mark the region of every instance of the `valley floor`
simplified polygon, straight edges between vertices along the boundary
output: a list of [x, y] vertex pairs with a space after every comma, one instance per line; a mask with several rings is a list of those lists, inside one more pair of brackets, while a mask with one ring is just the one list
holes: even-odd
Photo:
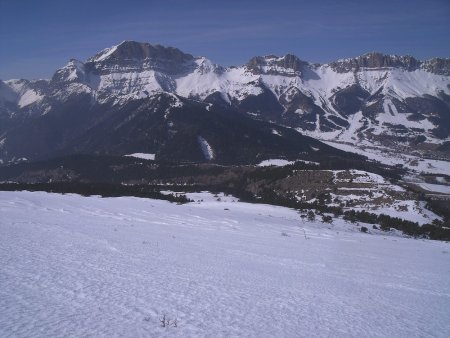
[[[237, 202], [231, 197], [220, 196], [220, 200], [206, 193], [188, 195], [197, 202], [179, 205], [163, 201], [130, 197], [114, 198], [85, 197], [34, 192], [0, 192], [0, 337], [147, 337], [152, 336], [209, 337], [296, 337], [301, 336], [366, 337], [450, 337], [450, 243], [411, 239], [385, 234], [363, 234], [353, 225], [337, 219], [332, 225], [302, 221], [297, 212], [287, 208]], [[171, 323], [163, 328], [160, 321], [164, 315]]]

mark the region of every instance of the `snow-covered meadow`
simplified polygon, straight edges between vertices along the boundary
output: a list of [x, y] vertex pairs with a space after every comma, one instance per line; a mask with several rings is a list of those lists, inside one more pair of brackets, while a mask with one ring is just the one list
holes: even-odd
[[[162, 201], [128, 197], [118, 198], [85, 197], [34, 192], [0, 192], [0, 337], [147, 337], [151, 336], [214, 337], [308, 337], [312, 336], [355, 337], [450, 337], [450, 244], [442, 242], [410, 239], [392, 235], [360, 233], [355, 226], [338, 220], [332, 225], [303, 221], [297, 212], [286, 208], [237, 202], [231, 197], [219, 196], [220, 200], [206, 193], [188, 195], [197, 202], [181, 205]], [[160, 321], [165, 315], [170, 324], [163, 328]]]
[[399, 153], [395, 150], [394, 151], [385, 147], [375, 147], [372, 145], [368, 146], [367, 142], [362, 145], [355, 145], [348, 142], [324, 141], [324, 139], [320, 138], [325, 143], [333, 147], [344, 151], [356, 153], [367, 157], [368, 159], [392, 166], [398, 165], [402, 165], [410, 171], [414, 173], [436, 174], [437, 175], [441, 174], [446, 175], [450, 172], [450, 162], [442, 160], [435, 160], [409, 154]]

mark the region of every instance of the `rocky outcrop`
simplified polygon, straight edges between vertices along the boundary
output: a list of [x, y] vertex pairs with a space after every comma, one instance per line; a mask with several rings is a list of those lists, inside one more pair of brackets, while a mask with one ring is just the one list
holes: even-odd
[[414, 71], [418, 69], [423, 69], [431, 73], [449, 76], [450, 74], [450, 58], [435, 58], [425, 61], [421, 61], [411, 56], [386, 55], [378, 52], [373, 52], [358, 57], [339, 60], [331, 63], [330, 66], [336, 71], [340, 73], [344, 73], [352, 71], [358, 71], [362, 69], [400, 68], [409, 71]]
[[128, 70], [153, 70], [163, 72], [169, 74], [177, 74], [188, 68], [193, 66], [194, 56], [184, 53], [176, 48], [170, 47], [166, 47], [159, 45], [151, 45], [148, 43], [143, 43], [132, 41], [125, 41], [117, 46], [110, 48], [104, 50], [86, 61], [86, 67], [91, 71], [95, 71], [99, 74], [105, 74], [113, 68], [118, 67]]
[[301, 76], [301, 73], [304, 66], [308, 65], [308, 63], [291, 54], [288, 54], [283, 57], [278, 57], [274, 55], [270, 55], [262, 57], [261, 56], [253, 57], [246, 65], [247, 70], [256, 75], [263, 74], [274, 75], [297, 76]]
[[411, 56], [386, 55], [378, 52], [374, 52], [353, 58], [345, 59], [330, 63], [330, 65], [336, 72], [343, 73], [353, 71], [357, 71], [363, 68], [369, 68], [376, 69], [392, 67], [402, 68], [408, 71], [412, 71], [420, 67], [421, 63], [420, 61]]
[[450, 76], [450, 58], [434, 58], [423, 62], [422, 67], [428, 71], [432, 73], [441, 75]]

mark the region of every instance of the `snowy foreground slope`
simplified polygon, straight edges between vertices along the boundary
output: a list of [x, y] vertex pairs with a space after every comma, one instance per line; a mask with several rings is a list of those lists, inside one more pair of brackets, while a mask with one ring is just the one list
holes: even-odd
[[[360, 233], [355, 226], [343, 223], [327, 226], [320, 223], [303, 223], [296, 211], [275, 206], [244, 204], [224, 197], [220, 203], [206, 193], [190, 197], [204, 202], [178, 205], [163, 201], [133, 198], [106, 198], [23, 192], [0, 192], [0, 336], [29, 337], [94, 337], [205, 336], [274, 337], [323, 336], [450, 337], [450, 247], [448, 243]], [[164, 314], [172, 320], [177, 319], [177, 326], [162, 327], [160, 321]]]

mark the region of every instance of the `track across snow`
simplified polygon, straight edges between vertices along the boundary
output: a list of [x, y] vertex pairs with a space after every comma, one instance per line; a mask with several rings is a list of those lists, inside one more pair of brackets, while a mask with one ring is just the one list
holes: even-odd
[[[220, 196], [221, 202], [208, 193], [190, 195], [201, 202], [178, 205], [163, 201], [127, 197], [121, 198], [86, 197], [35, 192], [0, 192], [0, 337], [149, 337], [159, 336], [200, 337], [297, 337], [301, 336], [366, 337], [450, 337], [450, 247], [449, 243], [359, 233], [355, 227], [339, 221], [334, 225], [325, 225], [319, 222], [303, 223], [296, 211], [279, 207], [232, 202], [232, 198]], [[164, 314], [171, 319], [177, 319], [177, 326], [161, 327], [160, 320]]]

